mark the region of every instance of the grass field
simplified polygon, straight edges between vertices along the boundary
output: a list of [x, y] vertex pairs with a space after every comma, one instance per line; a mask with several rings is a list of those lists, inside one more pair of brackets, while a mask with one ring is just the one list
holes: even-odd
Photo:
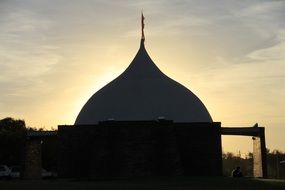
[[91, 181], [67, 180], [46, 180], [30, 181], [20, 180], [0, 181], [0, 190], [82, 190], [132, 190], [170, 190], [175, 189], [182, 190], [191, 189], [212, 190], [219, 189], [223, 190], [224, 189], [260, 190], [264, 190], [279, 189], [285, 190], [285, 180], [256, 179], [252, 178], [245, 178], [237, 179], [222, 177], [155, 177], [153, 178], [125, 179], [109, 180], [95, 180]]

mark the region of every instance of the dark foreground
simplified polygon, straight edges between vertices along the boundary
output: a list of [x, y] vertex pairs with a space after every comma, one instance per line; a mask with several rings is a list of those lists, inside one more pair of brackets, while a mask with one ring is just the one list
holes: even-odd
[[87, 190], [129, 190], [169, 190], [176, 189], [180, 190], [193, 189], [198, 189], [205, 190], [209, 189], [213, 190], [218, 189], [242, 189], [255, 190], [285, 189], [285, 180], [262, 179], [246, 178], [237, 179], [222, 177], [155, 177], [151, 178], [127, 179], [105, 180], [95, 180], [91, 181], [81, 180], [43, 180], [35, 181], [13, 180], [8, 181], [2, 180], [0, 182], [0, 190], [22, 190], [26, 189], [31, 190], [80, 190], [82, 189]]

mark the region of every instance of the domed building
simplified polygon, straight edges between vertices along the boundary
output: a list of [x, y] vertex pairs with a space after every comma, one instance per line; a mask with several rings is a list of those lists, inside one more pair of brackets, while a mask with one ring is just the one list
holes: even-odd
[[30, 179], [39, 179], [41, 175], [42, 165], [41, 147], [43, 142], [49, 140], [56, 144], [55, 149], [58, 176], [64, 178], [105, 178], [144, 176], [222, 176], [222, 162], [221, 135], [240, 135], [253, 137], [253, 173], [255, 177], [267, 177], [265, 136], [264, 127], [258, 127], [258, 123], [251, 127], [221, 127], [221, 122], [214, 122], [201, 100], [187, 88], [163, 74], [151, 59], [145, 48], [144, 25], [142, 15], [142, 36], [138, 52], [127, 69], [119, 76], [97, 92], [88, 100], [79, 113], [74, 125], [59, 125], [57, 131], [48, 131], [28, 132], [24, 149], [23, 168], [23, 178]]
[[59, 176], [66, 177], [115, 177], [169, 175], [210, 175], [217, 176], [222, 175], [221, 146], [220, 123], [214, 122], [206, 108], [199, 98], [187, 88], [162, 73], [149, 56], [144, 45], [145, 40], [142, 26], [142, 36], [138, 52], [129, 66], [122, 74], [94, 94], [82, 108], [73, 126], [59, 126], [58, 135], [60, 143], [59, 148]]

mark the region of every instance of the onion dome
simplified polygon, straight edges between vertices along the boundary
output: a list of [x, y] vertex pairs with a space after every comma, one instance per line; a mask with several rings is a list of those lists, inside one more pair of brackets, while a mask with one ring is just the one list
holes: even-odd
[[[144, 34], [142, 36], [140, 47], [134, 59], [125, 71], [119, 76], [94, 94], [82, 108], [75, 122], [75, 125], [89, 125], [96, 124], [101, 121], [111, 120], [122, 121], [132, 121], [155, 120], [162, 118], [176, 122], [212, 122], [212, 118], [204, 105], [197, 96], [184, 86], [173, 80], [160, 71], [160, 70], [151, 59], [146, 50], [144, 44]], [[142, 35], [143, 33], [143, 26], [142, 28]]]

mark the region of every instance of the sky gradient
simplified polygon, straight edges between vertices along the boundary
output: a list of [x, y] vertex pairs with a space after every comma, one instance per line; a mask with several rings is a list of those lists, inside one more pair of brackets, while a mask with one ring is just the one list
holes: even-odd
[[[155, 0], [148, 0], [141, 2], [130, 0], [107, 1], [103, 0], [82, 0], [78, 1], [64, 0], [0, 0], [0, 119], [8, 116], [25, 120], [27, 125], [33, 127], [56, 128], [60, 124], [73, 124], [81, 108], [89, 98], [94, 93], [125, 70], [134, 57], [139, 47], [140, 33], [140, 11], [144, 9], [145, 21], [146, 49], [158, 67], [166, 74], [188, 88], [200, 98], [208, 109], [214, 121], [221, 121], [223, 126], [252, 126], [256, 123], [266, 127], [267, 148], [285, 150], [284, 136], [285, 132], [285, 34], [285, 1], [281, 0], [191, 0]], [[240, 150], [243, 155], [251, 150], [251, 137], [223, 137], [223, 150], [236, 153]]]

